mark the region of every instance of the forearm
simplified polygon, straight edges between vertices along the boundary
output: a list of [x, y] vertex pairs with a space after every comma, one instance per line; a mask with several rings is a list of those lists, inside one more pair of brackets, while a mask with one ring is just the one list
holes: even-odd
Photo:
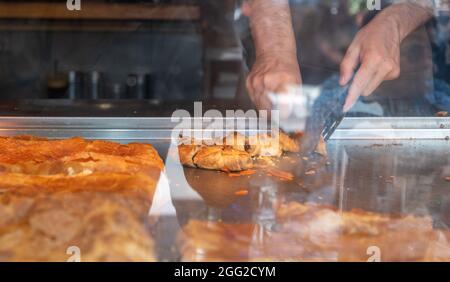
[[246, 5], [246, 14], [249, 18], [257, 57], [269, 55], [292, 55], [296, 56], [296, 43], [292, 25], [292, 21], [289, 4], [289, 0], [247, 0], [244, 5]]
[[381, 12], [375, 19], [375, 21], [380, 21], [380, 24], [386, 23], [390, 23], [394, 24], [397, 28], [400, 42], [408, 36], [412, 32], [416, 29], [423, 24], [433, 16], [433, 10], [431, 5], [426, 5], [432, 1], [428, 0], [415, 1], [407, 0], [403, 1], [399, 1], [400, 3], [391, 5]]

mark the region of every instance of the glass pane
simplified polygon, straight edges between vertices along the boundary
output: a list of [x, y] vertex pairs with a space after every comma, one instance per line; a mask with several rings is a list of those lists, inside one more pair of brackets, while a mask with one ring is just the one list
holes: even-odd
[[450, 117], [450, 5], [449, 1], [327, 0], [134, 0], [24, 1], [0, 1], [0, 261], [413, 261], [450, 261]]

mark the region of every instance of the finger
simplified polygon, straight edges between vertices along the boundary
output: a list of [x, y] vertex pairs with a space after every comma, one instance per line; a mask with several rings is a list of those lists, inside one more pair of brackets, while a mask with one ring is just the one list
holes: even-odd
[[265, 93], [260, 93], [258, 96], [257, 108], [260, 110], [264, 110], [269, 111], [269, 115], [272, 108], [272, 104], [269, 99], [267, 94]]
[[341, 63], [340, 68], [340, 85], [343, 86], [347, 84], [351, 79], [357, 66], [358, 66], [360, 53], [359, 48], [354, 47], [350, 46], [344, 58]]
[[249, 75], [246, 80], [246, 87], [249, 94], [252, 99], [253, 95], [254, 97], [255, 91], [252, 84], [252, 77], [253, 76]]
[[257, 75], [253, 77], [252, 81], [252, 85], [254, 93], [255, 93], [259, 96], [266, 91], [265, 88], [264, 79], [261, 75]]
[[376, 68], [376, 72], [372, 77], [369, 84], [366, 86], [361, 94], [363, 96], [368, 96], [372, 94], [381, 84], [383, 81], [388, 80], [395, 79], [395, 77], [399, 75], [399, 67], [393, 61], [381, 60], [381, 63], [377, 64]]
[[249, 90], [249, 97], [252, 103], [257, 106], [258, 109], [259, 98], [259, 95], [255, 91], [251, 91], [251, 93]]
[[377, 71], [369, 83], [365, 88], [361, 94], [363, 96], [368, 96], [372, 94], [381, 84], [385, 79], [386, 74], [384, 73], [386, 72], [378, 71]]
[[272, 92], [276, 91], [275, 89], [266, 83], [268, 76], [266, 75], [262, 75], [257, 77], [254, 84], [255, 90], [257, 94], [258, 92], [258, 108], [261, 110], [265, 110], [270, 111], [272, 108], [272, 104], [268, 96], [269, 93]]
[[260, 97], [264, 91], [264, 87], [262, 79], [257, 75], [251, 75], [247, 80], [247, 88], [249, 92], [249, 95], [252, 101], [257, 107], [257, 108], [261, 108], [262, 106], [260, 102]]
[[372, 66], [371, 62], [366, 61], [362, 64], [360, 68], [357, 72], [355, 76], [349, 91], [344, 107], [344, 112], [347, 112], [356, 102], [375, 74], [376, 72], [376, 68]]

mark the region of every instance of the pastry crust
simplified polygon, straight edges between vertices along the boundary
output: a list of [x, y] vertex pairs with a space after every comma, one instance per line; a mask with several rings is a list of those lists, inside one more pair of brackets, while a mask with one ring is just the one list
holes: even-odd
[[155, 261], [154, 242], [151, 235], [145, 225], [145, 219], [148, 215], [156, 185], [163, 167], [163, 162], [154, 148], [147, 144], [134, 144], [122, 145], [117, 143], [102, 141], [88, 141], [81, 138], [74, 138], [62, 140], [51, 140], [29, 136], [23, 136], [12, 138], [0, 137], [0, 259], [4, 261], [65, 261], [71, 257], [68, 247], [75, 246], [81, 251], [81, 261]]
[[194, 162], [194, 158], [200, 149], [201, 148], [200, 146], [192, 145], [180, 145], [178, 149], [179, 149], [179, 153], [180, 161], [183, 165], [190, 167], [196, 167], [195, 163]]
[[152, 194], [163, 167], [163, 162], [154, 148], [148, 144], [132, 144], [124, 145], [116, 143], [103, 141], [90, 141], [80, 138], [73, 138], [62, 140], [51, 140], [29, 136], [20, 136], [15, 138], [0, 137], [0, 190], [5, 191], [12, 191], [24, 195], [40, 193], [70, 191], [70, 192], [83, 190], [112, 191], [120, 192], [124, 189], [133, 190], [140, 189]]
[[74, 247], [80, 251], [79, 258], [81, 262], [128, 261], [155, 261], [154, 241], [148, 229], [145, 225], [143, 219], [148, 212], [148, 200], [138, 199], [132, 195], [100, 192], [86, 190], [81, 192], [44, 194], [40, 194], [33, 197], [9, 194], [0, 196], [0, 257], [2, 261], [15, 261], [64, 262], [73, 257]]
[[382, 261], [450, 261], [450, 232], [433, 229], [433, 220], [429, 217], [422, 217], [409, 215], [405, 216], [393, 217], [381, 214], [359, 210], [345, 211], [339, 211], [324, 205], [308, 204], [302, 204], [295, 201], [279, 207], [276, 212], [276, 228], [272, 230], [254, 223], [233, 223], [190, 220], [179, 233], [177, 240], [183, 261], [203, 262], [208, 261], [339, 261], [356, 261], [365, 262], [369, 257], [367, 251], [370, 246], [377, 246], [381, 251]]
[[288, 152], [298, 152], [300, 151], [300, 147], [298, 142], [284, 133], [280, 132], [279, 136], [280, 144], [281, 147], [283, 151]]
[[240, 171], [250, 169], [254, 167], [257, 158], [262, 157], [280, 157], [285, 152], [299, 152], [299, 146], [297, 142], [284, 133], [280, 132], [279, 134], [263, 134], [247, 137], [238, 133], [234, 133], [222, 139], [207, 144], [195, 145], [192, 139], [190, 144], [183, 144], [178, 147], [180, 162], [187, 167], [193, 167], [211, 170], [230, 171]]
[[142, 173], [147, 174], [154, 178], [159, 177], [159, 174], [163, 167], [163, 162], [154, 148], [148, 144], [137, 144], [137, 143], [125, 145], [104, 141], [87, 141], [81, 138], [73, 138], [62, 140], [52, 140], [27, 136], [21, 136], [12, 138], [0, 137], [0, 172], [20, 173], [28, 175], [64, 175], [71, 176], [79, 174], [96, 173], [112, 173], [116, 172], [133, 174], [138, 173]]
[[150, 177], [144, 174], [138, 174], [132, 175], [128, 173], [94, 173], [86, 175], [82, 174], [78, 174], [73, 176], [69, 176], [60, 174], [56, 175], [29, 175], [17, 173], [0, 173], [0, 188], [4, 194], [6, 192], [16, 195], [20, 195], [30, 197], [47, 194], [60, 193], [71, 193], [84, 191], [110, 192], [128, 194], [134, 194], [149, 198], [153, 196], [154, 190], [156, 186], [157, 180]]
[[253, 163], [251, 157], [248, 153], [244, 151], [240, 151], [229, 147], [213, 146], [211, 147], [202, 147], [198, 152], [193, 159], [196, 166], [206, 169], [214, 170], [233, 171], [239, 171], [249, 169], [253, 167]]

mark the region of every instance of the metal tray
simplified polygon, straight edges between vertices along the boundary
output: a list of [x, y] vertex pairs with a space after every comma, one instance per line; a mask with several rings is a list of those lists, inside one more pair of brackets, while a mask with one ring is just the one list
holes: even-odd
[[[274, 206], [278, 203], [292, 201], [321, 203], [334, 206], [340, 210], [350, 210], [356, 208], [387, 214], [403, 214], [426, 215], [433, 218], [435, 227], [448, 230], [450, 225], [450, 183], [445, 181], [445, 177], [450, 176], [450, 118], [346, 118], [328, 143], [328, 164], [317, 168], [314, 175], [301, 174], [302, 163], [295, 155], [282, 159], [278, 167], [295, 175], [294, 181], [282, 181], [261, 171], [251, 176], [241, 177], [230, 177], [226, 173], [185, 168], [181, 167], [172, 156], [176, 148], [170, 144], [170, 134], [173, 127], [168, 118], [0, 118], [0, 135], [7, 136], [26, 134], [55, 138], [81, 136], [90, 139], [111, 140], [124, 143], [133, 142], [152, 143], [166, 162], [165, 176], [159, 183], [148, 218], [158, 218], [158, 225], [152, 226], [160, 261], [178, 260], [180, 255], [177, 249], [171, 248], [175, 243], [175, 235], [191, 219], [233, 222], [256, 222], [269, 227], [274, 224], [275, 216]], [[235, 194], [245, 188], [249, 193], [244, 197]]]

